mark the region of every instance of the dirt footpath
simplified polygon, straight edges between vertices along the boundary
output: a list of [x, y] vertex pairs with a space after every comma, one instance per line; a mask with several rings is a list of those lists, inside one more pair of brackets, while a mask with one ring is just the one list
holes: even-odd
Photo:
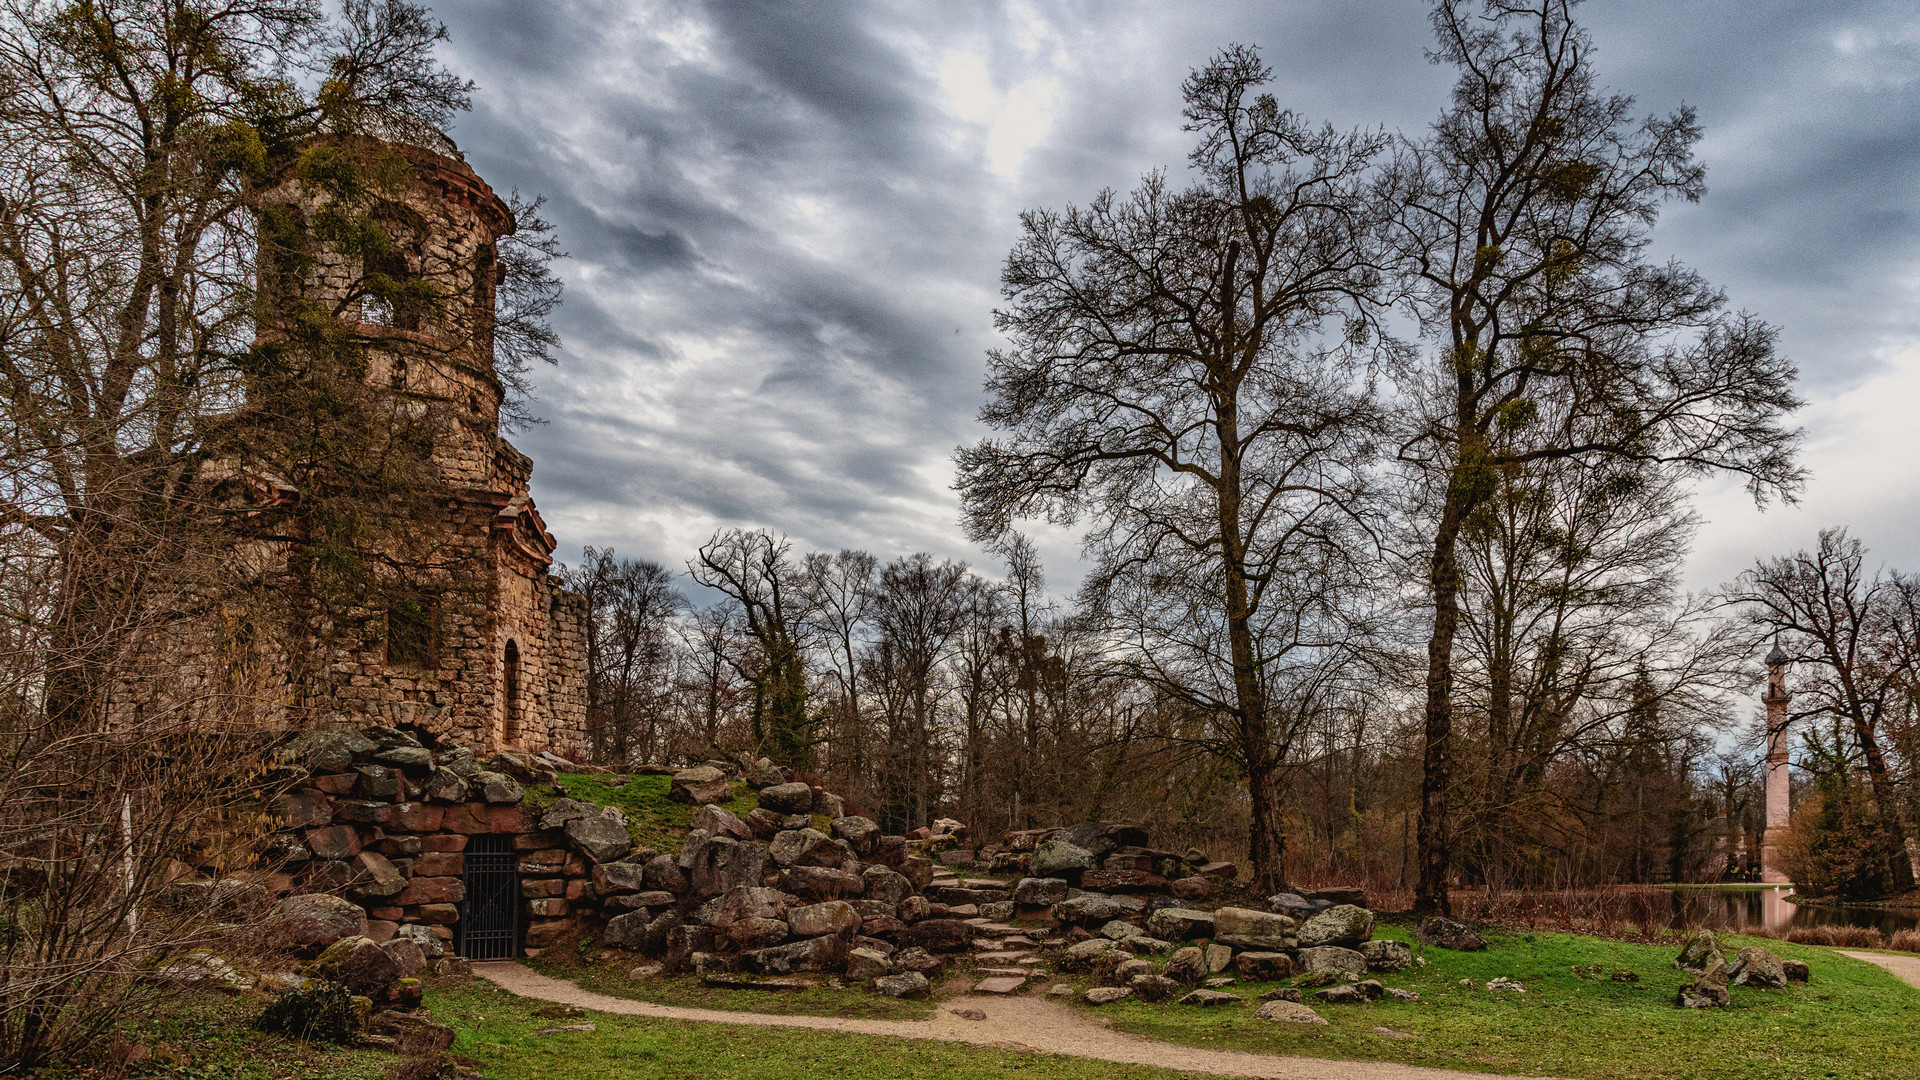
[[[1279, 1080], [1496, 1080], [1495, 1076], [1380, 1062], [1339, 1061], [1186, 1047], [1113, 1031], [1069, 1006], [1037, 996], [967, 997], [964, 1004], [986, 1013], [986, 1021], [964, 1020], [942, 1007], [931, 1020], [901, 1021], [749, 1013], [664, 1006], [603, 995], [536, 973], [517, 963], [474, 963], [474, 972], [517, 995], [608, 1013], [763, 1027], [792, 1027], [888, 1037], [937, 1040], [1211, 1074]], [[1539, 1078], [1503, 1076], [1497, 1080], [1543, 1080]]]
[[1913, 986], [1920, 987], [1920, 955], [1894, 955], [1843, 950], [1835, 950], [1841, 955], [1870, 963], [1883, 968]]

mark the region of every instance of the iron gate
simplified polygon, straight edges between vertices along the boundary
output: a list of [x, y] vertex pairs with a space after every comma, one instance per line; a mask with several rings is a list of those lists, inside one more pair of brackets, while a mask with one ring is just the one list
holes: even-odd
[[512, 959], [519, 955], [519, 877], [517, 867], [518, 855], [512, 848], [512, 837], [504, 835], [477, 835], [470, 838], [464, 857], [464, 896], [457, 925], [459, 955], [472, 960]]

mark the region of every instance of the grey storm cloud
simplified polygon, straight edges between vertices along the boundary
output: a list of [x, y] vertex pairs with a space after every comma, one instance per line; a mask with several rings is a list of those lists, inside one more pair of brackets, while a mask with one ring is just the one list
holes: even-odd
[[[481, 88], [452, 134], [494, 187], [543, 194], [564, 248], [563, 364], [535, 374], [541, 424], [514, 437], [536, 459], [535, 495], [569, 553], [587, 542], [678, 566], [716, 526], [770, 526], [809, 548], [864, 547], [886, 556], [918, 550], [980, 562], [959, 533], [949, 453], [986, 433], [974, 423], [1002, 260], [1026, 207], [1074, 203], [1184, 161], [1178, 86], [1183, 75], [1229, 41], [1259, 44], [1285, 106], [1338, 124], [1417, 132], [1444, 105], [1450, 74], [1428, 62], [1424, 6], [1407, 0], [1219, 3], [807, 3], [758, 0], [568, 3], [468, 0], [436, 10], [453, 33], [444, 58]], [[1580, 8], [1596, 39], [1602, 79], [1655, 113], [1686, 103], [1699, 111], [1711, 192], [1701, 204], [1672, 207], [1654, 237], [1659, 250], [1697, 265], [1741, 306], [1774, 322], [1803, 372], [1812, 484], [1801, 507], [1758, 514], [1728, 485], [1708, 484], [1700, 496], [1709, 521], [1689, 578], [1706, 585], [1775, 550], [1807, 543], [1819, 525], [1849, 523], [1886, 559], [1920, 570], [1920, 446], [1903, 423], [1920, 393], [1915, 258], [1920, 219], [1920, 12], [1909, 3], [1613, 0]], [[1072, 581], [1073, 538], [1040, 530], [1058, 581]]]

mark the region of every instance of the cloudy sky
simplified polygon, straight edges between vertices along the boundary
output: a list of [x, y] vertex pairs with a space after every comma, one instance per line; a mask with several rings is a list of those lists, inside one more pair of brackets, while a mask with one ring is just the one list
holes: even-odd
[[[537, 374], [537, 412], [549, 422], [514, 437], [536, 460], [535, 496], [570, 561], [589, 542], [678, 567], [716, 526], [771, 526], [808, 548], [864, 547], [884, 556], [919, 550], [981, 562], [957, 530], [950, 451], [985, 434], [975, 421], [1000, 267], [1024, 207], [1063, 205], [1185, 160], [1178, 82], [1225, 42], [1255, 43], [1275, 70], [1280, 103], [1313, 118], [1417, 132], [1441, 109], [1451, 76], [1426, 62], [1425, 7], [1414, 0], [1232, 0], [1214, 3], [691, 0], [444, 0], [435, 11], [453, 33], [444, 58], [481, 89], [453, 132], [473, 166], [497, 188], [545, 194], [565, 248], [564, 363]], [[1595, 36], [1603, 80], [1654, 110], [1697, 106], [1711, 191], [1702, 203], [1670, 210], [1655, 242], [1697, 266], [1742, 306], [1777, 324], [1802, 373], [1811, 484], [1800, 506], [1757, 513], [1735, 484], [1704, 486], [1699, 505], [1708, 519], [1688, 575], [1696, 587], [1722, 581], [1756, 557], [1807, 544], [1820, 526], [1847, 523], [1888, 563], [1920, 571], [1920, 8], [1909, 1], [1596, 0], [1581, 9]], [[1048, 533], [1044, 547], [1056, 587], [1074, 583], [1074, 538]]]

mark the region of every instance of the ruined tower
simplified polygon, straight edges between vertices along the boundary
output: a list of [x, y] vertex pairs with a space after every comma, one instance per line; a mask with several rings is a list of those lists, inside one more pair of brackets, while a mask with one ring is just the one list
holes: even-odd
[[[372, 631], [325, 646], [323, 698], [305, 703], [306, 711], [323, 720], [410, 725], [481, 750], [512, 748], [578, 757], [585, 753], [584, 603], [550, 574], [555, 546], [528, 492], [532, 463], [500, 434], [504, 390], [494, 358], [495, 293], [503, 274], [497, 243], [516, 229], [509, 206], [469, 167], [451, 141], [430, 131], [342, 148], [376, 152], [390, 167], [384, 186], [346, 209], [375, 221], [392, 244], [354, 250], [328, 240], [328, 209], [337, 197], [296, 165], [257, 192], [262, 215], [303, 234], [309, 254], [297, 276], [262, 274], [262, 328], [270, 331], [276, 309], [297, 301], [332, 314], [361, 346], [367, 384], [430, 433], [432, 515], [420, 523], [431, 557], [401, 569], [420, 593], [375, 615]], [[402, 287], [382, 300], [364, 287], [372, 275]]]
[[1785, 676], [1788, 658], [1776, 642], [1766, 658], [1768, 670], [1768, 685], [1763, 701], [1767, 709], [1767, 748], [1765, 770], [1765, 825], [1761, 848], [1761, 881], [1767, 883], [1791, 884], [1790, 878], [1779, 869], [1777, 847], [1790, 821], [1790, 783], [1787, 726], [1788, 720], [1787, 707], [1791, 697], [1785, 686]]

